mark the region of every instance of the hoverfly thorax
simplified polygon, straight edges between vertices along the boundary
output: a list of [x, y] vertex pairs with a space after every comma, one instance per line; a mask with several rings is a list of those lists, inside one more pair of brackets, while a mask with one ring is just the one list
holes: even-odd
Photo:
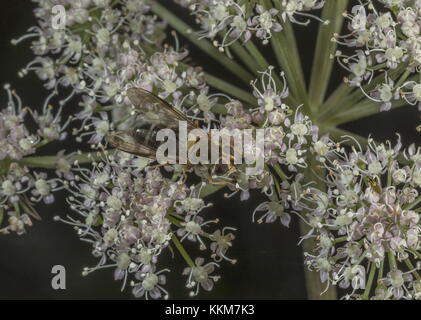
[[372, 177], [368, 176], [367, 179], [368, 183], [372, 190], [376, 192], [376, 193], [380, 195], [382, 193], [382, 189], [379, 182], [377, 177]]

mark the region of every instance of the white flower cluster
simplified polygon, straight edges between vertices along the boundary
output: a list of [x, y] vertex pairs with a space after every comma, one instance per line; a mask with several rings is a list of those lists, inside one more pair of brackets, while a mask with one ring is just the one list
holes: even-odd
[[403, 152], [407, 165], [399, 164], [398, 157], [402, 151], [400, 141], [394, 148], [389, 144], [375, 144], [371, 139], [367, 151], [354, 149], [351, 153], [347, 153], [344, 148], [338, 147], [324, 164], [326, 172], [327, 192], [311, 187], [306, 188], [302, 194], [301, 204], [308, 212], [305, 218], [311, 230], [305, 238], [317, 237], [317, 247], [314, 252], [307, 252], [307, 262], [309, 267], [318, 271], [322, 281], [331, 284], [338, 284], [342, 288], [349, 289], [346, 298], [375, 299], [421, 299], [421, 285], [419, 271], [421, 267], [420, 255], [421, 241], [421, 226], [419, 212], [421, 177], [421, 152], [413, 145]]
[[[209, 89], [205, 82], [204, 75], [200, 68], [187, 66], [183, 63], [183, 59], [189, 54], [186, 50], [177, 50], [171, 47], [166, 48], [162, 51], [156, 50], [150, 57], [129, 47], [120, 49], [124, 51], [129, 50], [131, 66], [123, 66], [116, 70], [108, 65], [104, 65], [104, 70], [107, 75], [107, 86], [103, 88], [97, 88], [96, 92], [91, 92], [89, 96], [84, 96], [84, 100], [81, 104], [83, 110], [75, 115], [81, 122], [80, 129], [72, 131], [80, 141], [83, 137], [90, 136], [88, 142], [96, 146], [102, 142], [107, 133], [115, 128], [126, 127], [134, 121], [131, 103], [124, 94], [127, 87], [135, 86], [149, 91], [166, 100], [176, 108], [185, 111], [190, 118], [210, 122], [216, 118], [211, 109], [216, 103], [218, 94], [208, 95]], [[106, 101], [102, 98], [109, 95], [119, 102], [108, 106], [103, 106]]]
[[[38, 202], [42, 201], [47, 205], [54, 201], [54, 192], [63, 188], [59, 178], [48, 178], [47, 173], [30, 170], [27, 166], [25, 157], [35, 154], [36, 150], [51, 141], [64, 139], [66, 135], [64, 130], [68, 123], [61, 125], [60, 109], [56, 115], [47, 101], [41, 113], [33, 112], [28, 108], [24, 108], [18, 95], [7, 84], [5, 88], [8, 96], [8, 103], [6, 108], [0, 110], [0, 233], [6, 233], [15, 232], [22, 235], [25, 231], [25, 225], [32, 225], [31, 218], [41, 219], [34, 207]], [[36, 134], [31, 134], [28, 128], [28, 114], [32, 115], [33, 120], [38, 128]], [[8, 224], [2, 227], [2, 222], [7, 219]], [[56, 171], [64, 173], [62, 166]]]
[[[149, 12], [149, 7], [144, 0], [125, 0], [114, 2], [107, 0], [79, 0], [71, 1], [65, 0], [53, 1], [35, 0], [38, 6], [34, 11], [40, 25], [31, 28], [29, 33], [17, 40], [12, 41], [16, 44], [23, 40], [32, 39], [32, 49], [36, 58], [21, 71], [22, 76], [33, 70], [44, 82], [47, 88], [58, 90], [59, 85], [71, 88], [72, 92], [69, 97], [63, 100], [63, 104], [76, 93], [83, 93], [96, 97], [102, 102], [110, 101], [115, 104], [120, 87], [120, 82], [129, 78], [136, 73], [136, 61], [144, 46], [159, 46], [164, 38], [164, 31], [165, 25]], [[66, 24], [64, 28], [60, 29], [53, 28], [54, 15], [51, 8], [56, 5], [62, 5], [66, 11]]]
[[[227, 115], [221, 117], [221, 128], [230, 130], [241, 129], [264, 129], [264, 154], [260, 155], [264, 158], [265, 164], [280, 169], [281, 165], [287, 169], [289, 174], [307, 168], [306, 154], [314, 142], [318, 141], [318, 128], [312, 124], [309, 118], [300, 112], [299, 108], [294, 111], [284, 102], [288, 95], [288, 88], [283, 74], [281, 74], [282, 81], [278, 83], [273, 75], [273, 67], [269, 67], [269, 69], [261, 73], [260, 79], [252, 82], [253, 93], [256, 98], [258, 107], [252, 108], [247, 108], [238, 101], [232, 101], [226, 104]], [[241, 165], [231, 171], [229, 187], [235, 192], [242, 191], [241, 199], [248, 199], [250, 189], [260, 189], [271, 198], [280, 200], [274, 189], [274, 183], [270, 171], [266, 170], [261, 174], [257, 176], [245, 174], [247, 166]], [[253, 144], [250, 149], [257, 149]], [[285, 175], [281, 179], [287, 179]], [[289, 206], [285, 202], [283, 206]]]
[[[350, 33], [342, 36], [336, 35], [331, 39], [345, 46], [355, 48], [355, 52], [350, 56], [338, 50], [335, 55], [342, 66], [352, 74], [348, 80], [350, 85], [361, 87], [368, 98], [379, 103], [381, 111], [386, 111], [390, 109], [394, 100], [403, 99], [412, 105], [420, 106], [421, 98], [421, 86], [418, 75], [421, 67], [421, 19], [421, 1], [379, 1], [390, 10], [383, 12], [374, 1], [370, 0], [353, 7], [351, 13], [343, 13], [347, 20]], [[373, 80], [375, 76], [379, 81]], [[369, 92], [364, 88], [368, 86]]]
[[[306, 25], [310, 22], [308, 18], [321, 19], [305, 12], [322, 8], [324, 4], [325, 0], [285, 0], [279, 1], [275, 7], [269, 6], [269, 1], [264, 5], [253, 2], [241, 0], [175, 0], [177, 3], [190, 9], [201, 29], [199, 36], [213, 40], [213, 44], [222, 51], [237, 41], [247, 42], [254, 36], [265, 44], [267, 44], [273, 33], [280, 32], [283, 30], [282, 23], [288, 20], [295, 23]], [[295, 18], [304, 16], [304, 21], [300, 21]]]
[[[168, 298], [168, 293], [164, 288], [166, 278], [163, 272], [168, 272], [170, 268], [157, 269], [160, 255], [170, 250], [169, 243], [178, 248], [192, 271], [187, 282], [187, 288], [198, 287], [190, 293], [196, 295], [200, 286], [209, 291], [213, 286], [213, 281], [220, 277], [209, 275], [222, 259], [235, 263], [233, 259], [226, 257], [227, 250], [231, 247], [234, 236], [230, 231], [234, 228], [215, 229], [218, 220], [204, 221], [200, 214], [208, 205], [199, 197], [203, 185], [189, 187], [181, 180], [165, 178], [157, 168], [141, 169], [145, 166], [133, 157], [120, 155], [104, 155], [104, 160], [93, 164], [93, 169], [79, 167], [74, 170], [75, 178], [68, 183], [68, 190], [71, 194], [67, 199], [71, 209], [79, 214], [79, 218], [68, 217], [68, 220], [57, 219], [73, 226], [82, 240], [91, 243], [93, 248], [93, 255], [100, 259], [94, 268], [85, 268], [84, 275], [99, 269], [114, 268], [114, 279], [123, 281], [123, 289], [129, 276], [134, 276], [130, 283], [135, 297], [156, 298]], [[179, 246], [186, 240], [199, 244], [201, 252], [207, 249], [212, 260], [208, 265], [213, 267], [202, 267], [203, 259], [197, 259], [194, 264], [186, 251]], [[213, 232], [206, 231], [213, 227]]]
[[[211, 185], [227, 186], [231, 192], [225, 198], [240, 194], [241, 201], [248, 199], [252, 190], [259, 190], [269, 198], [253, 212], [253, 221], [289, 225], [293, 212], [312, 229], [303, 239], [314, 239], [318, 246], [306, 255], [307, 267], [320, 271], [321, 281], [348, 289], [347, 298], [421, 299], [420, 260], [420, 213], [421, 159], [420, 150], [412, 146], [404, 152], [400, 145], [376, 144], [370, 139], [366, 151], [358, 146], [348, 150], [342, 146], [346, 141], [332, 141], [328, 135], [321, 136], [307, 105], [299, 106], [291, 103], [306, 102], [306, 97], [290, 96], [286, 80], [291, 74], [291, 70], [278, 74], [262, 57], [256, 64], [242, 61], [259, 79], [251, 82], [249, 93], [242, 88], [210, 75], [192, 63], [190, 52], [181, 46], [175, 33], [171, 31], [173, 46], [166, 44], [166, 24], [150, 11], [156, 9], [149, 0], [34, 0], [38, 6], [35, 12], [39, 24], [14, 43], [30, 38], [35, 58], [20, 72], [21, 76], [33, 70], [51, 92], [40, 112], [22, 107], [20, 100], [7, 86], [10, 104], [0, 111], [0, 223], [6, 212], [9, 222], [0, 232], [22, 234], [31, 217], [40, 218], [33, 207], [36, 202], [52, 203], [54, 192], [64, 188], [69, 192], [67, 202], [78, 217], [55, 218], [74, 227], [81, 240], [91, 244], [93, 255], [99, 259], [96, 266], [84, 269], [84, 276], [97, 269], [114, 268], [114, 278], [130, 284], [134, 297], [169, 298], [165, 288], [167, 267], [162, 265], [165, 256], [176, 249], [188, 266], [184, 270], [190, 295], [195, 296], [200, 288], [211, 290], [219, 277], [213, 273], [222, 260], [236, 263], [227, 253], [232, 244], [234, 227], [217, 228], [218, 219], [205, 220], [202, 212], [207, 206], [201, 192]], [[421, 65], [421, 0], [366, 0], [359, 1], [345, 17], [350, 33], [342, 36], [334, 35], [332, 40], [348, 48], [334, 54], [340, 63], [350, 74], [346, 82], [361, 89], [367, 98], [381, 104], [381, 111], [390, 109], [395, 99], [421, 106], [421, 86], [418, 75]], [[249, 129], [254, 138], [263, 128], [264, 150], [256, 150], [253, 142], [244, 147], [244, 161], [264, 155], [264, 171], [253, 175], [246, 174], [254, 162], [243, 164], [153, 166], [147, 159], [104, 149], [104, 138], [112, 131], [138, 128], [150, 119], [133, 105], [125, 93], [131, 87], [141, 88], [164, 100], [204, 130], [218, 129], [222, 132]], [[249, 50], [256, 40], [266, 44], [291, 23], [307, 25], [311, 19], [322, 20], [310, 12], [324, 7], [325, 0], [248, 1], [244, 0], [173, 0], [189, 9], [200, 26], [198, 37], [210, 39], [221, 53], [242, 43]], [[31, 157], [39, 148], [52, 141], [65, 139], [69, 120], [62, 124], [61, 111], [74, 95], [79, 97], [81, 110], [70, 110], [79, 126], [72, 131], [77, 142], [86, 139], [91, 148], [101, 151], [94, 157], [84, 157], [81, 151], [65, 156], [63, 151], [58, 153], [54, 163], [46, 167], [56, 169], [57, 179], [33, 170], [40, 163]], [[66, 24], [62, 30], [53, 29], [53, 5], [62, 5], [66, 10]], [[203, 257], [192, 259], [183, 245], [190, 241], [209, 256], [206, 263]], [[60, 102], [57, 112], [50, 104], [62, 87], [66, 87], [70, 93]], [[26, 127], [25, 120], [30, 114], [39, 129], [33, 134]], [[198, 185], [189, 187], [190, 178], [202, 181]], [[217, 88], [230, 87], [222, 93], [210, 87], [210, 82]], [[227, 57], [213, 49], [222, 61], [223, 66]], [[327, 189], [317, 188], [320, 179]], [[152, 123], [152, 130], [161, 128]]]

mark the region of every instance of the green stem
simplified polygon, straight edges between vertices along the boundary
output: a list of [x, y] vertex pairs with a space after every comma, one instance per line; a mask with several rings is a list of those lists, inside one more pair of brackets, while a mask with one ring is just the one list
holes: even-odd
[[390, 267], [390, 271], [393, 271], [397, 270], [397, 265], [395, 257], [393, 253], [389, 251], [388, 254], [388, 258]]
[[[285, 50], [286, 57], [287, 59], [282, 63], [286, 64], [291, 65], [291, 78], [293, 78], [296, 85], [296, 92], [298, 97], [307, 97], [306, 84], [299, 53], [295, 35], [293, 27], [290, 21], [288, 19], [285, 21], [279, 21], [282, 23], [283, 29], [280, 33], [275, 33], [275, 38], [278, 38], [280, 46], [281, 45], [287, 46], [283, 49], [278, 46], [278, 49]], [[282, 11], [280, 1], [274, 0], [272, 2], [278, 10]], [[269, 0], [264, 0], [267, 2]]]
[[3, 221], [4, 215], [4, 207], [0, 207], [0, 229]]
[[281, 181], [285, 181], [289, 180], [286, 174], [284, 173], [279, 164], [276, 164], [272, 166], [276, 172], [278, 176], [283, 180]]
[[[270, 42], [280, 68], [284, 71], [292, 95], [291, 99], [294, 107], [301, 103], [306, 104], [307, 109], [307, 97], [308, 97], [304, 75], [296, 40], [293, 28], [288, 19], [286, 22], [280, 21], [284, 29], [280, 32], [273, 32]], [[282, 10], [279, 1], [272, 1], [273, 5], [270, 0], [262, 0], [263, 4], [268, 8], [275, 6], [278, 10]]]
[[246, 65], [250, 72], [251, 72], [256, 76], [258, 75], [257, 71], [259, 70], [259, 67], [255, 60], [239, 42], [236, 42], [232, 44], [230, 48], [234, 53], [241, 61], [244, 65]]
[[35, 147], [38, 148], [40, 148], [48, 144], [50, 141], [50, 140], [45, 138], [37, 144], [36, 145]]
[[[230, 96], [239, 100], [247, 103], [253, 106], [256, 105], [257, 101], [253, 95], [246, 91], [233, 84], [221, 79], [221, 78], [215, 76], [205, 72], [205, 76], [207, 84], [212, 87]], [[186, 71], [190, 66], [182, 61], [179, 65], [181, 70]]]
[[[300, 103], [305, 103], [304, 97], [308, 96], [306, 94], [303, 96], [298, 93], [300, 90], [299, 80], [292, 67], [288, 62], [290, 59], [285, 49], [286, 45], [285, 42], [285, 38], [278, 33], [272, 35], [270, 42], [278, 62], [280, 68], [284, 71], [288, 84], [290, 91], [290, 95], [288, 98], [287, 103], [292, 104], [291, 107], [294, 108], [298, 106], [300, 101]], [[295, 97], [300, 97], [300, 100], [299, 100]]]
[[206, 73], [206, 80], [209, 85], [210, 86], [227, 94], [232, 97], [236, 98], [241, 101], [245, 102], [254, 107], [257, 103], [256, 99], [253, 95], [248, 92], [237, 87], [219, 78]]
[[214, 105], [211, 109], [212, 112], [216, 114], [220, 114], [225, 115], [227, 114], [227, 110], [225, 106], [226, 105], [219, 104], [215, 104], [217, 105]]
[[159, 16], [186, 38], [200, 49], [218, 62], [223, 66], [230, 71], [235, 75], [242, 81], [247, 84], [254, 78], [251, 74], [238, 64], [214, 47], [208, 40], [204, 39], [199, 40], [197, 36], [190, 26], [184, 22], [156, 1], [150, 1], [151, 8], [153, 12]]
[[104, 106], [96, 107], [94, 110], [94, 112], [108, 111], [112, 111], [118, 106], [114, 105], [109, 105], [111, 106]]
[[[349, 109], [331, 116], [331, 118], [325, 119], [325, 122], [327, 125], [336, 126], [357, 120], [377, 114], [380, 112], [380, 103], [371, 100], [367, 100], [360, 103]], [[411, 106], [403, 99], [402, 100], [394, 101], [392, 103], [392, 109], [395, 109], [407, 106]]]
[[10, 166], [12, 162], [13, 161], [9, 158], [7, 157], [1, 160], [0, 161], [0, 177], [3, 176], [7, 175], [7, 174], [9, 171]]
[[346, 236], [342, 236], [344, 237], [340, 237], [333, 240], [335, 241], [333, 241], [335, 244], [343, 242], [348, 241], [348, 237]]
[[[352, 132], [342, 129], [335, 127], [324, 126], [320, 126], [320, 130], [322, 134], [329, 133], [332, 140], [337, 141], [343, 140], [343, 144], [350, 146], [356, 147], [360, 147], [365, 148], [368, 144], [368, 139], [362, 136]], [[407, 159], [404, 157], [403, 153], [399, 153], [397, 157], [398, 162], [402, 164], [407, 165], [408, 163]], [[354, 138], [354, 139], [349, 138], [344, 140], [342, 136], [346, 136]]]
[[392, 184], [392, 174], [394, 170], [393, 169], [391, 165], [394, 162], [390, 162], [389, 160], [388, 164], [387, 175], [387, 187], [390, 187]]
[[[342, 99], [336, 100], [334, 104], [328, 101], [322, 108], [323, 112], [318, 119], [321, 121], [325, 121], [341, 111], [342, 110], [347, 110], [352, 107], [358, 104], [362, 100], [366, 98], [366, 97], [360, 88], [354, 88], [348, 92], [341, 86], [341, 93]], [[374, 78], [371, 82], [363, 87], [365, 92], [369, 92], [375, 88], [378, 85], [384, 82], [385, 78], [384, 74], [380, 74]], [[401, 66], [389, 72], [388, 75], [394, 81], [402, 72], [405, 68], [405, 66]]]
[[399, 79], [397, 83], [395, 84], [394, 89], [396, 89], [400, 87], [404, 82], [411, 74], [412, 72], [408, 70], [406, 70]]
[[174, 217], [173, 214], [169, 213], [167, 213], [166, 217], [168, 221], [169, 221], [177, 227], [182, 227], [182, 226], [181, 222]]
[[279, 177], [272, 174], [273, 180], [274, 178], [274, 183], [277, 193], [278, 194], [274, 194], [274, 200], [275, 198], [278, 202], [282, 194], [282, 192], [279, 181], [278, 182]]
[[[250, 40], [245, 43], [245, 47], [251, 56], [255, 59], [258, 69], [255, 71], [257, 71], [256, 75], [260, 71], [264, 71], [269, 67], [269, 63], [267, 62], [265, 58], [257, 47], [253, 42], [253, 41]], [[278, 76], [276, 75], [274, 75], [274, 78]], [[279, 76], [278, 78], [280, 81]]]
[[[58, 156], [35, 156], [33, 157], [26, 157], [18, 161], [19, 164], [24, 165], [28, 167], [32, 167], [50, 169], [55, 169], [59, 158]], [[80, 164], [84, 164], [91, 163], [95, 161], [101, 160], [103, 156], [103, 153], [96, 152], [94, 153], [87, 153], [77, 154], [70, 156], [67, 160], [72, 163], [76, 161]], [[65, 158], [67, 156], [62, 156]]]
[[173, 234], [171, 238], [175, 246], [185, 261], [191, 268], [193, 268], [195, 267], [195, 263], [193, 261], [190, 257], [186, 250], [185, 250], [183, 246], [175, 235]]
[[21, 213], [21, 208], [20, 210], [19, 202], [13, 202], [14, 211], [15, 211], [17, 217], [20, 217]]
[[409, 250], [411, 253], [418, 257], [418, 259], [420, 259], [421, 261], [421, 253], [415, 250]]
[[384, 268], [384, 259], [383, 259], [380, 264], [378, 275], [378, 282], [381, 282], [379, 281], [383, 278]]
[[374, 66], [370, 67], [367, 67], [367, 70], [372, 71], [377, 71], [383, 69], [387, 67], [387, 63], [381, 63], [383, 64], [378, 64]]
[[[320, 281], [320, 277], [318, 273], [314, 271], [308, 270], [306, 267], [304, 270], [305, 279], [307, 294], [307, 298], [310, 300], [337, 300], [337, 296], [336, 287], [330, 285], [326, 292], [326, 284], [324, 284]], [[306, 240], [302, 244], [302, 248], [303, 252], [312, 252], [316, 245], [316, 241], [314, 237]], [[307, 224], [300, 220], [300, 230], [301, 234], [306, 234], [309, 230]], [[320, 295], [322, 291], [324, 294]]]
[[413, 203], [409, 204], [405, 207], [404, 206], [404, 210], [410, 210], [412, 209], [421, 202], [421, 196], [419, 196]]
[[41, 216], [38, 213], [33, 207], [27, 196], [24, 194], [23, 194], [20, 199], [19, 204], [23, 207], [24, 211], [33, 217], [38, 220], [41, 220]]
[[309, 88], [309, 94], [310, 106], [313, 111], [316, 111], [324, 101], [333, 67], [334, 59], [329, 56], [334, 55], [337, 45], [336, 41], [331, 41], [331, 39], [335, 33], [339, 33], [341, 30], [344, 18], [342, 14], [346, 9], [348, 4], [348, 0], [338, 0], [334, 1], [327, 1], [323, 9], [322, 18], [324, 21], [328, 20], [330, 21], [329, 25], [320, 24], [315, 53], [313, 62], [313, 66]]
[[411, 269], [412, 273], [417, 280], [421, 280], [421, 278], [419, 274], [416, 270], [416, 269], [410, 260], [408, 258], [404, 260], [405, 263], [409, 269], [410, 271]]
[[372, 286], [377, 267], [373, 262], [370, 266], [369, 278], [368, 279], [366, 286], [366, 288], [362, 296], [361, 297], [362, 300], [367, 300], [369, 296]]
[[339, 141], [343, 140], [342, 136], [351, 136], [355, 139], [349, 139], [345, 142], [344, 143], [351, 146], [358, 146], [356, 142], [357, 142], [361, 145], [359, 146], [365, 147], [368, 143], [368, 142], [367, 138], [349, 131], [335, 127], [322, 126], [320, 127], [321, 131], [321, 134], [329, 133], [330, 137], [335, 141]]
[[332, 110], [336, 108], [355, 88], [348, 85], [348, 84], [344, 82], [339, 86], [335, 89], [335, 90], [329, 97], [324, 104], [321, 109], [321, 113], [317, 116], [317, 120], [322, 119], [327, 117], [331, 114]]
[[[335, 286], [330, 286], [324, 294], [320, 295], [321, 292], [325, 291], [326, 284], [324, 284], [320, 281], [320, 277], [318, 273], [304, 268], [305, 275], [308, 299], [313, 300], [337, 300], [337, 294]], [[323, 169], [319, 168], [317, 164], [317, 160], [311, 155], [308, 159], [308, 167], [305, 174], [305, 178], [306, 182], [313, 181], [317, 183], [316, 187], [320, 190], [324, 190], [325, 186], [323, 182], [317, 176], [323, 176]], [[317, 242], [316, 238], [311, 238], [302, 242], [302, 246], [303, 252], [307, 252], [312, 253], [316, 247]], [[302, 235], [308, 233], [310, 227], [304, 222], [300, 218], [300, 229]]]
[[[266, 71], [269, 67], [270, 65], [260, 51], [252, 41], [251, 40], [247, 42], [246, 42], [245, 46], [251, 56], [253, 56], [258, 66], [258, 69], [256, 69], [256, 74], [259, 78], [260, 76], [259, 71]], [[278, 88], [282, 88], [283, 87], [283, 83], [278, 75], [275, 71], [272, 75], [272, 76]]]
[[200, 198], [205, 198], [218, 191], [224, 188], [226, 186], [222, 185], [216, 185], [208, 184], [202, 188], [200, 194]]

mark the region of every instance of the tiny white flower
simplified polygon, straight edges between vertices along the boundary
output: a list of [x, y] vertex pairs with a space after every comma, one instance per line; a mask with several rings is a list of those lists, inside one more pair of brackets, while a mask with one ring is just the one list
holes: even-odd
[[111, 208], [117, 211], [121, 209], [122, 207], [122, 201], [117, 197], [113, 195], [109, 196], [108, 195], [107, 201], [107, 205]]
[[378, 161], [372, 161], [368, 166], [368, 170], [371, 174], [375, 175], [380, 174], [382, 170], [382, 166], [380, 162]]
[[123, 252], [124, 253], [119, 254], [116, 260], [117, 266], [118, 268], [122, 270], [126, 270], [129, 266], [131, 262], [131, 258], [130, 257], [128, 254]]

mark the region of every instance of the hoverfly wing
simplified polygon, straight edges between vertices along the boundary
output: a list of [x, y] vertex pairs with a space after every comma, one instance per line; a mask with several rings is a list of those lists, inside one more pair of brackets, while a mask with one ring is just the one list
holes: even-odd
[[131, 88], [127, 90], [127, 96], [137, 112], [142, 115], [142, 120], [156, 126], [161, 128], [178, 129], [179, 125], [179, 121], [186, 121], [188, 130], [196, 128], [195, 124], [183, 113], [179, 110], [173, 107], [163, 100], [146, 90], [139, 88]]
[[141, 129], [135, 129], [133, 130], [119, 131], [115, 131], [110, 133], [106, 137], [107, 142], [117, 149], [125, 152], [158, 161], [158, 163], [172, 164], [176, 163], [177, 159], [177, 155], [169, 154], [165, 156], [165, 159], [157, 159], [157, 151], [162, 142], [156, 140], [157, 130]]
[[152, 159], [155, 159], [156, 149], [154, 146], [150, 145], [147, 141], [143, 141], [139, 139], [139, 133], [134, 130], [128, 130], [126, 131], [116, 131], [109, 133], [106, 137], [107, 142], [117, 149], [128, 153]]

